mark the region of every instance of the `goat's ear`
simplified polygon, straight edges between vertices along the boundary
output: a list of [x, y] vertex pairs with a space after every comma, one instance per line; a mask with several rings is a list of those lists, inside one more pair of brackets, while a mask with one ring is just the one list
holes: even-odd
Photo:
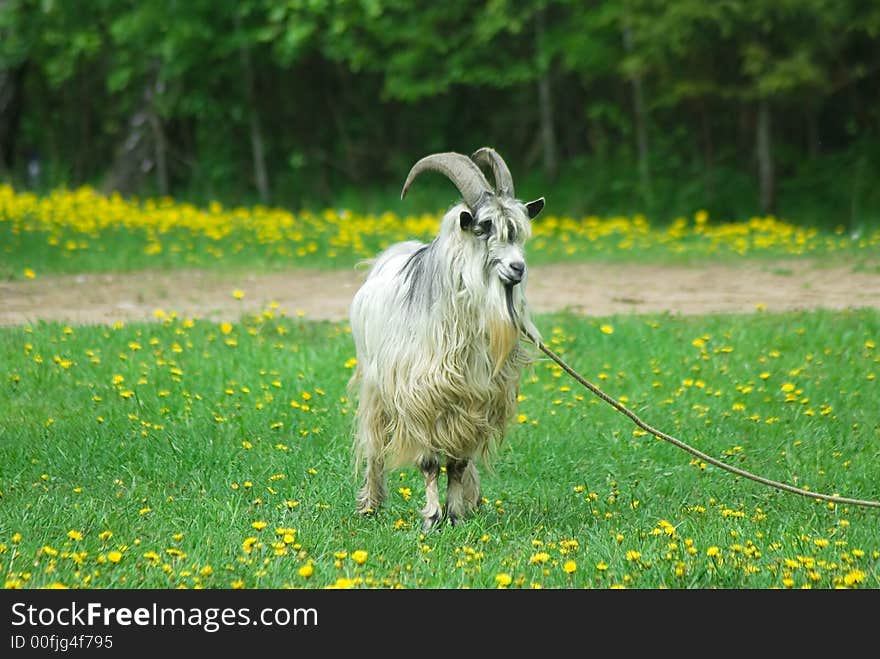
[[466, 230], [472, 226], [474, 222], [474, 218], [470, 211], [465, 210], [460, 213], [459, 219], [460, 221], [460, 226], [462, 230]]
[[530, 219], [534, 219], [541, 211], [545, 205], [545, 201], [543, 197], [534, 200], [526, 203], [527, 212]]

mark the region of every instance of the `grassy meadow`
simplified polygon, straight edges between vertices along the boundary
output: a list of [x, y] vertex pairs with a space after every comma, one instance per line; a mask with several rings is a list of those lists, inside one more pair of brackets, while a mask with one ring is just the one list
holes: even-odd
[[[539, 353], [522, 381], [520, 410], [483, 481], [484, 505], [467, 523], [423, 534], [419, 526], [425, 486], [414, 468], [389, 473], [389, 500], [372, 519], [355, 516], [351, 431], [356, 405], [345, 388], [356, 361], [347, 325], [299, 318], [274, 304], [229, 324], [179, 316], [173, 309], [156, 310], [156, 323], [79, 326], [49, 323], [0, 328], [0, 566], [6, 588], [306, 588], [345, 587], [420, 588], [880, 588], [880, 539], [877, 510], [818, 502], [737, 478], [646, 434], [579, 386]], [[535, 318], [548, 344], [584, 374], [656, 427], [745, 470], [812, 490], [865, 499], [879, 498], [880, 426], [877, 419], [880, 310], [769, 314], [758, 310], [750, 315], [577, 317], [566, 313]], [[364, 217], [343, 210], [296, 214], [270, 209], [193, 208], [167, 200], [134, 202], [81, 190], [39, 198], [0, 186], [0, 276], [11, 280], [51, 273], [155, 267], [345, 267], [397, 239], [431, 236], [438, 216]], [[771, 217], [718, 223], [699, 213], [657, 227], [643, 218], [549, 218], [536, 225], [529, 259], [640, 258], [845, 257], [876, 267], [880, 232], [857, 237], [801, 228]]]

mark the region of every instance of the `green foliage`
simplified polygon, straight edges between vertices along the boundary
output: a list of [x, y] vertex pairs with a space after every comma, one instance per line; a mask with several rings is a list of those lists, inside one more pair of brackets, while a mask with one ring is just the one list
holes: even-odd
[[[544, 136], [551, 135], [563, 173], [572, 172], [603, 190], [595, 200], [618, 209], [668, 215], [690, 211], [691, 189], [702, 189], [702, 205], [758, 212], [755, 152], [756, 105], [764, 102], [772, 115], [770, 152], [778, 181], [777, 212], [788, 214], [804, 205], [846, 212], [848, 226], [874, 222], [880, 207], [870, 190], [849, 184], [873, 174], [870, 162], [847, 154], [877, 151], [879, 119], [880, 7], [856, 0], [664, 1], [482, 0], [416, 4], [402, 0], [249, 0], [237, 3], [10, 0], [0, 6], [0, 98], [9, 99], [0, 109], [0, 177], [40, 187], [88, 182], [113, 186], [121, 155], [139, 125], [155, 116], [159, 126], [144, 131], [128, 192], [152, 194], [166, 184], [176, 196], [239, 203], [257, 199], [257, 163], [267, 170], [274, 202], [295, 206], [332, 203], [342, 193], [397, 187], [413, 160], [433, 150], [469, 151], [489, 143], [507, 157], [517, 178], [539, 171], [546, 189], [556, 184], [554, 169], [541, 160]], [[26, 166], [34, 153], [43, 161], [42, 179], [29, 181]], [[158, 180], [155, 150], [167, 159], [167, 182]], [[632, 86], [640, 81], [645, 110], [634, 107]], [[549, 111], [540, 112], [538, 87], [549, 90]], [[636, 144], [639, 122], [648, 139], [641, 155]], [[651, 194], [641, 188], [650, 175]], [[833, 166], [852, 159], [850, 169]]]

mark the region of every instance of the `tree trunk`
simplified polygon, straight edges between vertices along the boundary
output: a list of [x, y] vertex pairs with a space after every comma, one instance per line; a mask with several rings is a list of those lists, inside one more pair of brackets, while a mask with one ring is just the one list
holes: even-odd
[[257, 105], [252, 64], [249, 49], [245, 46], [240, 46], [240, 57], [242, 66], [246, 101], [248, 106], [250, 139], [255, 183], [261, 204], [268, 204], [270, 200], [270, 195], [265, 155], [264, 143]]
[[[641, 74], [637, 73], [632, 76], [631, 80], [633, 99], [633, 107], [637, 139], [638, 159], [638, 166], [641, 190], [644, 201], [650, 206], [652, 201], [652, 185], [649, 158], [649, 150], [647, 128], [647, 113], [644, 98], [642, 78]], [[631, 31], [629, 27], [625, 27], [623, 31], [624, 48], [627, 53], [631, 53], [633, 49]]]
[[147, 118], [153, 137], [153, 152], [155, 159], [158, 191], [161, 196], [169, 195], [169, 185], [167, 165], [167, 143], [161, 118], [157, 110], [156, 96], [164, 92], [164, 84], [159, 78], [157, 72], [157, 79], [147, 88], [146, 106]]
[[161, 91], [161, 83], [154, 80], [146, 83], [143, 93], [141, 106], [135, 110], [128, 122], [128, 129], [119, 145], [112, 164], [102, 186], [102, 190], [106, 193], [117, 191], [124, 195], [136, 192], [142, 183], [145, 174], [155, 166], [159, 193], [165, 196], [169, 191], [169, 184], [167, 168], [167, 143], [161, 121], [156, 109], [154, 97], [157, 91]]
[[769, 104], [766, 98], [759, 99], [756, 132], [756, 147], [758, 163], [760, 198], [760, 208], [762, 213], [771, 213], [775, 206], [775, 179], [771, 145], [771, 117]]
[[543, 61], [542, 52], [545, 40], [545, 23], [543, 8], [536, 13], [536, 36], [538, 65], [539, 69], [538, 86], [540, 131], [545, 175], [551, 180], [555, 179], [558, 172], [558, 165], [556, 137], [553, 114], [553, 102], [549, 71], [549, 62]]
[[549, 80], [549, 76], [546, 72], [539, 77], [539, 100], [541, 135], [544, 168], [545, 172], [550, 180], [555, 179], [558, 171], [558, 162], [556, 150], [556, 144], [555, 129], [553, 121], [553, 113], [552, 100]]
[[22, 93], [22, 86], [26, 65], [22, 64], [16, 68], [0, 70], [0, 173], [11, 171], [14, 165], [16, 142], [23, 98]]
[[169, 194], [169, 185], [167, 167], [167, 146], [165, 137], [160, 118], [153, 108], [149, 112], [148, 118], [153, 137], [154, 152], [156, 164], [157, 183], [159, 194], [164, 196]]

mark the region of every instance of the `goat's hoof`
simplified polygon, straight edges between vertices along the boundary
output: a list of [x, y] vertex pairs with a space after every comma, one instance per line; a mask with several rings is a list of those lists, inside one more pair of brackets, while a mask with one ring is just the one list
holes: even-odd
[[451, 510], [447, 508], [446, 513], [446, 518], [450, 526], [456, 526], [465, 521], [473, 510], [467, 506], [460, 509]]
[[422, 531], [426, 533], [440, 527], [443, 516], [441, 511], [437, 511], [436, 513], [424, 516], [422, 526]]

